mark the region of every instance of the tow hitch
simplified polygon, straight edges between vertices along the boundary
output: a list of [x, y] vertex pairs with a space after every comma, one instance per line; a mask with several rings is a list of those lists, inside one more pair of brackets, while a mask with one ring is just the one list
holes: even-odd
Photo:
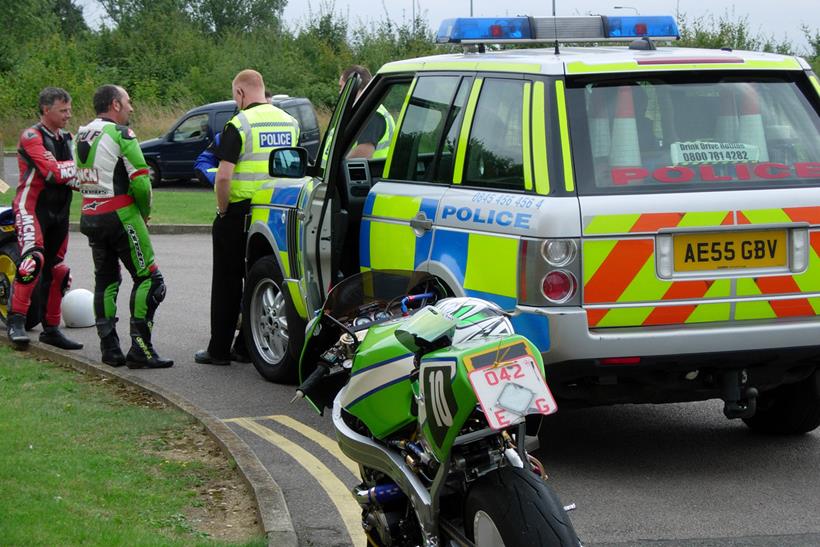
[[722, 392], [724, 403], [723, 413], [728, 419], [745, 418], [752, 417], [756, 411], [757, 398], [759, 394], [758, 389], [747, 385], [748, 379], [748, 372], [744, 369], [725, 372], [722, 378]]

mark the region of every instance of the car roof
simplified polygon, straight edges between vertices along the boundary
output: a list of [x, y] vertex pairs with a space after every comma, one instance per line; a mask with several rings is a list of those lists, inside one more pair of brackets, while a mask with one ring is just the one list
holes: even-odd
[[379, 70], [379, 74], [402, 72], [456, 70], [530, 73], [552, 75], [639, 72], [651, 70], [724, 70], [728, 69], [781, 70], [802, 70], [811, 68], [804, 60], [797, 57], [760, 52], [657, 46], [656, 50], [637, 50], [622, 46], [568, 47], [561, 46], [557, 55], [552, 47], [536, 49], [513, 49], [480, 53], [467, 53], [436, 55], [387, 63]]
[[[236, 109], [236, 102], [231, 100], [214, 102], [196, 107], [188, 111], [185, 115], [189, 115], [206, 112], [217, 111], [232, 111]], [[282, 95], [273, 98], [272, 104], [275, 106], [294, 103], [311, 103], [306, 97], [299, 97], [281, 96]]]

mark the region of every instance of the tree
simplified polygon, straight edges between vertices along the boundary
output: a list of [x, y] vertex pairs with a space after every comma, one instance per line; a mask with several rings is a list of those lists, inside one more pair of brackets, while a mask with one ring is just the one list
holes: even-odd
[[276, 29], [280, 27], [282, 12], [288, 0], [191, 0], [191, 7], [197, 18], [206, 29], [222, 37], [229, 32], [252, 32], [258, 30]]
[[55, 0], [54, 11], [59, 21], [61, 32], [64, 36], [75, 37], [90, 30], [84, 19], [83, 9], [75, 4], [73, 0]]

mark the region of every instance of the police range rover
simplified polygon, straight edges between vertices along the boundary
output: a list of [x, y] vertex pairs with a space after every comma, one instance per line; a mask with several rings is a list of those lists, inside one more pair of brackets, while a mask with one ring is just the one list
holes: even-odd
[[[307, 321], [339, 278], [367, 269], [424, 270], [436, 275], [452, 294], [486, 298], [515, 313], [512, 324], [542, 350], [551, 388], [565, 407], [620, 403], [655, 403], [722, 398], [726, 415], [765, 432], [803, 433], [820, 425], [820, 83], [804, 59], [767, 53], [665, 47], [680, 34], [674, 18], [589, 16], [456, 19], [443, 22], [436, 40], [464, 46], [465, 52], [405, 60], [384, 65], [362, 94], [355, 78], [342, 91], [317, 165], [308, 165], [303, 150], [280, 149], [271, 154], [272, 183], [255, 195], [249, 230], [244, 318], [255, 363], [265, 377], [278, 382], [293, 376]], [[392, 118], [387, 157], [350, 158], [362, 135], [377, 116]], [[544, 42], [545, 49], [506, 49], [495, 44]], [[558, 43], [599, 42], [593, 47], [570, 47]]]

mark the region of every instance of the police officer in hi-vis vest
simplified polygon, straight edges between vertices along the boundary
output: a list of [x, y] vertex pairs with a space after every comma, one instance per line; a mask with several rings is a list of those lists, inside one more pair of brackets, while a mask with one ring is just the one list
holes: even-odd
[[212, 149], [219, 161], [214, 186], [218, 212], [212, 227], [213, 261], [211, 296], [211, 318], [210, 340], [207, 349], [195, 353], [195, 362], [204, 364], [227, 365], [232, 360], [248, 362], [242, 330], [234, 337], [240, 311], [244, 280], [246, 234], [245, 229], [245, 217], [249, 214], [251, 199], [255, 191], [271, 178], [268, 173], [268, 162], [271, 151], [276, 148], [296, 145], [299, 137], [298, 121], [285, 112], [273, 106], [266, 100], [264, 82], [260, 72], [247, 69], [238, 73], [232, 84], [232, 94], [240, 111], [224, 126], [218, 146]]

